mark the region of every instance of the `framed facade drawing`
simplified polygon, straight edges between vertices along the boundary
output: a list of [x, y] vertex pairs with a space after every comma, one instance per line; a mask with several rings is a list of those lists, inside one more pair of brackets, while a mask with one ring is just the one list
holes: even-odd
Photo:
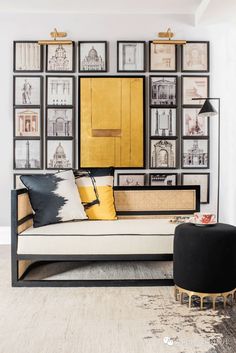
[[193, 102], [192, 98], [205, 98], [209, 97], [209, 76], [182, 76], [182, 105], [187, 106], [200, 106], [204, 103], [203, 102], [202, 100], [194, 100]]
[[43, 46], [39, 45], [37, 41], [14, 41], [13, 45], [14, 49], [14, 53], [13, 54], [14, 58], [13, 62], [14, 72], [39, 72], [43, 71]]
[[154, 44], [151, 40], [149, 43], [149, 71], [152, 72], [176, 72], [177, 70], [177, 46], [172, 44]]
[[151, 136], [154, 137], [158, 136], [161, 137], [171, 136], [175, 136], [177, 135], [176, 126], [177, 121], [176, 116], [176, 108], [151, 108]]
[[47, 140], [46, 151], [46, 168], [49, 169], [70, 169], [74, 167], [74, 151], [73, 140], [54, 140], [49, 139]]
[[116, 168], [144, 168], [145, 164], [145, 156], [144, 137], [145, 139], [144, 118], [145, 113], [144, 104], [144, 88], [145, 76], [101, 76], [97, 77], [93, 76], [81, 76], [79, 88], [80, 124], [79, 137], [80, 135], [79, 166], [83, 168], [102, 167], [114, 166]]
[[75, 77], [73, 76], [46, 76], [46, 104], [49, 106], [73, 106], [74, 102], [74, 83]]
[[177, 76], [150, 76], [150, 105], [153, 106], [159, 106], [176, 107], [177, 103]]
[[145, 72], [145, 41], [117, 41], [117, 72]]
[[14, 106], [39, 106], [41, 105], [42, 97], [42, 80], [43, 80], [42, 76], [14, 76], [13, 87], [14, 85], [13, 92], [13, 102]]
[[158, 173], [156, 174], [150, 174], [149, 177], [149, 182], [151, 186], [173, 186], [177, 185], [177, 173], [172, 173], [174, 174], [169, 173], [165, 174], [166, 173]]
[[182, 181], [182, 185], [200, 185], [201, 189], [200, 194], [200, 202], [203, 204], [208, 204], [210, 201], [210, 191], [209, 193], [210, 185], [210, 173], [201, 173], [203, 174], [197, 173], [182, 173], [181, 177]]
[[47, 45], [46, 48], [46, 71], [49, 72], [74, 72], [74, 66], [75, 62], [74, 57], [74, 41], [72, 44], [66, 45], [59, 44], [58, 46], [54, 45]]
[[14, 108], [14, 136], [17, 137], [40, 137], [42, 126], [41, 108], [29, 108], [25, 107], [27, 108]]
[[78, 42], [79, 56], [78, 54], [79, 60], [79, 72], [107, 72], [108, 66], [107, 42], [105, 41], [80, 41], [81, 42]]
[[193, 168], [201, 169], [205, 169], [209, 168], [209, 140], [207, 139], [183, 139], [182, 142], [182, 168], [195, 169]]
[[200, 110], [199, 108], [183, 108], [182, 111], [182, 136], [185, 137], [190, 137], [194, 136], [199, 137], [207, 137], [209, 134], [209, 119], [208, 117], [204, 117], [198, 116], [198, 114]]
[[181, 64], [181, 71], [184, 72], [209, 72], [209, 42], [207, 41], [188, 41], [185, 45], [181, 46], [182, 55], [181, 56], [182, 59]]
[[23, 140], [23, 139], [19, 140], [15, 139], [17, 140], [14, 140], [14, 169], [41, 169], [42, 167], [42, 145], [40, 140], [35, 140], [37, 139], [31, 140], [27, 139]]
[[47, 137], [73, 137], [74, 135], [74, 109], [72, 108], [47, 108], [46, 121]]
[[176, 150], [176, 140], [160, 139], [151, 140], [150, 156], [151, 160], [151, 169], [175, 169], [176, 167], [176, 159], [177, 155]]
[[118, 186], [144, 186], [145, 184], [145, 174], [141, 173], [136, 173], [138, 174], [118, 174], [117, 177], [118, 182]]

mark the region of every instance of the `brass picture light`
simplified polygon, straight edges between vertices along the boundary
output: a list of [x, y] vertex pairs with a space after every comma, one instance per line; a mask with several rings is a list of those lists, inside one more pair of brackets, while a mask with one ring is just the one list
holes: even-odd
[[64, 38], [68, 35], [67, 34], [66, 32], [58, 32], [56, 28], [54, 28], [54, 31], [50, 33], [51, 38], [54, 38], [50, 40], [40, 40], [39, 39], [38, 44], [43, 45], [71, 45], [72, 43], [72, 41], [67, 39], [57, 39], [60, 38]]
[[174, 37], [174, 33], [173, 32], [172, 33], [170, 28], [168, 28], [166, 32], [159, 32], [158, 34], [158, 38], [166, 38], [164, 39], [155, 39], [151, 42], [154, 44], [167, 44], [180, 45], [184, 45], [186, 44], [186, 40], [177, 40], [171, 39]]

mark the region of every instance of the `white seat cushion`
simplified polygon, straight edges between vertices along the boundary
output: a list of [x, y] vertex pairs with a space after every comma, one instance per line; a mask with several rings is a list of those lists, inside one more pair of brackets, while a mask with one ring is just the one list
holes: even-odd
[[165, 219], [121, 219], [112, 221], [88, 221], [72, 222], [57, 224], [36, 228], [31, 227], [19, 235], [18, 240], [18, 254], [38, 254], [47, 255], [52, 254], [59, 255], [70, 255], [117, 254], [169, 254], [173, 253], [173, 237], [176, 225]]

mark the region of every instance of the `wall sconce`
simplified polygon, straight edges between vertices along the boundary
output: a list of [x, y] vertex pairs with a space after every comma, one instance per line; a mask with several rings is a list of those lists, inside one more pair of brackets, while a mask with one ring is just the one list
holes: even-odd
[[159, 38], [167, 38], [165, 39], [155, 39], [151, 42], [154, 44], [167, 44], [180, 45], [184, 45], [186, 44], [186, 40], [176, 40], [172, 39], [174, 35], [174, 34], [169, 27], [166, 32], [159, 32], [158, 35]]
[[72, 41], [67, 39], [62, 40], [62, 39], [57, 40], [59, 39], [56, 38], [64, 38], [68, 35], [67, 34], [66, 32], [58, 32], [56, 28], [55, 28], [53, 32], [50, 33], [51, 38], [54, 38], [50, 40], [40, 40], [39, 39], [38, 44], [43, 45], [71, 45], [72, 43]]

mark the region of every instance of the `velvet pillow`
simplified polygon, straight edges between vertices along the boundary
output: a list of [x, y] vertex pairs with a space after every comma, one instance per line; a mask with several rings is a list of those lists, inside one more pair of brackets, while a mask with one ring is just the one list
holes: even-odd
[[28, 190], [31, 204], [35, 213], [33, 219], [34, 227], [39, 227], [50, 224], [61, 222], [76, 220], [82, 220], [87, 218], [80, 197], [72, 170], [65, 171], [54, 174], [36, 175], [23, 175], [19, 177]]

